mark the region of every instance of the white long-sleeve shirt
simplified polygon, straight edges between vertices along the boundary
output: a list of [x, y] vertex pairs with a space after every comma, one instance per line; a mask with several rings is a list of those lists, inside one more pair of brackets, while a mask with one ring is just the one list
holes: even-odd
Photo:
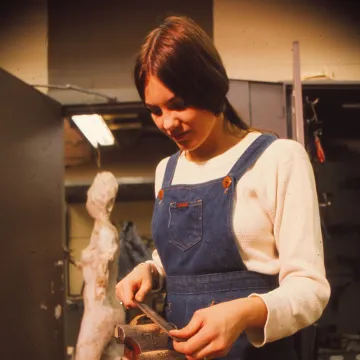
[[[313, 171], [307, 154], [302, 145], [292, 140], [278, 139], [268, 147], [252, 168], [248, 170], [238, 182], [234, 201], [233, 224], [238, 249], [245, 265], [248, 270], [266, 274], [279, 274], [279, 288], [264, 294], [253, 294], [249, 296], [260, 296], [267, 306], [268, 316], [264, 329], [246, 331], [249, 341], [257, 346], [288, 336], [313, 323], [320, 317], [328, 301], [330, 294], [330, 287], [325, 275], [322, 238], [316, 190]], [[172, 184], [197, 184], [227, 175], [234, 164], [247, 148], [261, 133], [251, 132], [236, 145], [222, 154], [202, 163], [189, 162], [183, 154], [179, 157]], [[157, 166], [155, 180], [155, 194], [161, 189], [164, 174], [168, 158], [164, 158]], [[165, 274], [156, 249], [153, 254], [153, 261], [163, 278]]]

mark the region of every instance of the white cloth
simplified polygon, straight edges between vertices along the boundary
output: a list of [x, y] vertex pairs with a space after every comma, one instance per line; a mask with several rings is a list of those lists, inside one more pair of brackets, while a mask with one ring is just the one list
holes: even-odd
[[[313, 170], [307, 154], [302, 145], [292, 140], [278, 139], [268, 147], [252, 168], [248, 170], [238, 182], [234, 202], [233, 225], [240, 254], [248, 270], [268, 274], [279, 274], [280, 287], [263, 295], [253, 294], [249, 296], [260, 296], [267, 306], [268, 316], [264, 329], [247, 331], [248, 340], [254, 345], [259, 347], [266, 343], [288, 336], [313, 323], [320, 317], [328, 301], [330, 294], [330, 287], [325, 275], [322, 238], [317, 198]], [[196, 184], [225, 176], [250, 144], [261, 134], [257, 132], [251, 132], [237, 144], [226, 152], [203, 163], [189, 162], [184, 155], [180, 156], [173, 179], [172, 184]], [[157, 166], [155, 181], [155, 194], [161, 189], [164, 174], [168, 158], [164, 158]], [[163, 278], [165, 274], [156, 250], [153, 254], [153, 261]]]

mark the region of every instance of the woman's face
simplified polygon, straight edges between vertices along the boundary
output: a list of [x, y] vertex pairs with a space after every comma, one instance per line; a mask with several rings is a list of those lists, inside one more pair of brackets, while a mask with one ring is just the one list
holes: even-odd
[[218, 119], [215, 115], [208, 111], [186, 106], [183, 100], [177, 96], [170, 90], [155, 76], [150, 76], [145, 89], [145, 104], [151, 114], [153, 120], [158, 128], [175, 142], [181, 150], [185, 150], [189, 151], [197, 149], [202, 145], [209, 140], [215, 128]]

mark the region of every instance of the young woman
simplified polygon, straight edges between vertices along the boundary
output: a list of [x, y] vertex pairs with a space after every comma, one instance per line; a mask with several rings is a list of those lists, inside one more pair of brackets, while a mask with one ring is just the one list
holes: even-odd
[[192, 359], [226, 359], [249, 360], [259, 359], [296, 360], [291, 334], [317, 321], [329, 300], [330, 288], [325, 276], [322, 242], [317, 199], [312, 168], [304, 148], [297, 142], [268, 135], [249, 129], [234, 111], [226, 98], [229, 87], [229, 81], [220, 57], [212, 42], [202, 29], [191, 20], [183, 17], [170, 17], [148, 35], [137, 58], [134, 74], [138, 91], [158, 128], [178, 145], [179, 152], [161, 161], [156, 170], [156, 197], [152, 225], [153, 236], [156, 247], [152, 261], [139, 265], [117, 285], [117, 294], [126, 307], [136, 307], [134, 299], [141, 301], [152, 286], [155, 278], [166, 282], [166, 318], [179, 328], [172, 333], [183, 341], [173, 343], [174, 349]]

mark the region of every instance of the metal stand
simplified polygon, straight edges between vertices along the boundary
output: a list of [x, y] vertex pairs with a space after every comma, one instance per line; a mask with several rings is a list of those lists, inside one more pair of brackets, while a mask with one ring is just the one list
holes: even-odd
[[299, 42], [295, 41], [292, 48], [293, 54], [293, 80], [292, 103], [292, 128], [293, 138], [304, 146], [305, 146], [304, 133], [303, 102], [302, 97], [302, 90], [300, 70], [300, 61]]

